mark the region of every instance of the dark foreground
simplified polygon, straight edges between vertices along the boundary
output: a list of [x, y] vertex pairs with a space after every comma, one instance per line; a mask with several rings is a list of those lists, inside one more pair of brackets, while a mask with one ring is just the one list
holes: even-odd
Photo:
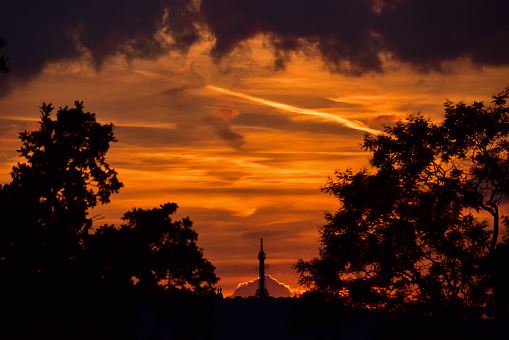
[[219, 299], [214, 296], [196, 296], [168, 294], [141, 294], [111, 289], [107, 293], [91, 290], [80, 294], [38, 288], [35, 284], [30, 291], [2, 291], [2, 313], [0, 321], [0, 339], [214, 339], [393, 339], [509, 339], [509, 334], [506, 323], [477, 318], [456, 318], [454, 313], [446, 312], [427, 317], [418, 313], [389, 314], [372, 310], [348, 308], [338, 303], [324, 301], [316, 298], [244, 299]]

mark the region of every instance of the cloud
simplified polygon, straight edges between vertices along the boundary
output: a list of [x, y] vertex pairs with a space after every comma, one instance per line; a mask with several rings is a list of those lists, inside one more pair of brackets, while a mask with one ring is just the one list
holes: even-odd
[[228, 143], [229, 146], [236, 149], [240, 148], [244, 143], [245, 141], [243, 136], [239, 134], [232, 131], [230, 127], [225, 121], [218, 119], [212, 118], [208, 120], [214, 128], [217, 135]]
[[509, 2], [494, 0], [453, 0], [444, 2], [440, 0], [368, 0], [352, 1], [348, 0], [284, 1], [261, 0], [253, 1], [217, 0], [202, 0], [201, 12], [208, 28], [217, 39], [212, 54], [218, 59], [229, 53], [239, 44], [260, 34], [265, 35], [274, 51], [276, 68], [283, 67], [293, 52], [319, 55], [331, 71], [352, 74], [361, 74], [365, 72], [382, 72], [386, 61], [392, 59], [407, 63], [423, 71], [440, 70], [443, 62], [463, 58], [469, 58], [478, 65], [507, 65], [509, 61], [509, 23], [504, 19], [509, 10]]
[[[300, 1], [246, 0], [151, 0], [71, 1], [57, 0], [49, 1], [13, 1], [3, 4], [0, 13], [0, 34], [8, 44], [2, 51], [9, 59], [10, 74], [4, 75], [0, 87], [0, 94], [5, 94], [16, 85], [22, 84], [36, 76], [46, 65], [70, 61], [85, 57], [99, 69], [104, 61], [112, 56], [122, 54], [129, 58], [155, 58], [172, 50], [187, 51], [206, 37], [213, 42], [212, 57], [219, 60], [247, 41], [259, 35], [265, 36], [268, 48], [273, 50], [275, 68], [284, 68], [295, 52], [320, 57], [331, 71], [358, 75], [367, 72], [384, 72], [385, 63], [393, 61], [404, 62], [422, 71], [441, 70], [444, 62], [465, 58], [480, 66], [487, 65], [496, 66], [509, 64], [509, 22], [505, 19], [509, 9], [509, 2], [497, 0], [417, 0], [413, 1], [405, 0], [304, 0]], [[186, 65], [181, 72], [186, 72], [191, 65]]]
[[229, 121], [237, 117], [237, 116], [241, 113], [233, 108], [234, 106], [232, 102], [226, 99], [219, 98], [217, 102], [216, 107], [216, 108], [211, 111], [210, 116], [216, 118], [220, 118], [224, 120], [225, 121]]
[[244, 137], [241, 135], [232, 131], [229, 122], [237, 117], [241, 113], [233, 108], [233, 104], [230, 100], [219, 98], [215, 108], [211, 110], [209, 115], [206, 120], [210, 124], [213, 126], [215, 131], [218, 136], [224, 140], [233, 148], [238, 149], [243, 145], [244, 141]]
[[[196, 25], [198, 14], [193, 1], [183, 0], [169, 0], [165, 1], [155, 0], [117, 0], [105, 1], [93, 0], [67, 1], [63, 0], [43, 1], [12, 1], [2, 4], [0, 14], [0, 33], [8, 45], [2, 51], [9, 59], [10, 72], [4, 77], [8, 80], [0, 83], [0, 94], [6, 94], [14, 85], [26, 82], [36, 76], [48, 64], [75, 60], [86, 55], [98, 69], [108, 57], [121, 53], [128, 58], [154, 58], [174, 48], [185, 52], [199, 39], [199, 31]], [[171, 41], [165, 38], [164, 34], [171, 37]]]
[[[276, 279], [269, 275], [266, 275], [266, 284], [268, 292], [271, 297], [290, 297], [295, 294], [299, 292], [299, 290], [293, 289], [290, 286], [280, 282]], [[247, 298], [255, 295], [258, 286], [259, 278], [247, 282], [239, 283], [233, 294], [227, 297], [233, 298], [236, 297], [242, 297]]]
[[379, 124], [394, 122], [401, 118], [400, 117], [400, 116], [396, 114], [382, 114], [384, 115], [379, 115], [375, 117], [373, 117], [369, 120], [369, 124], [372, 125], [381, 125]]
[[234, 96], [249, 100], [258, 103], [289, 112], [312, 116], [327, 121], [337, 123], [356, 130], [359, 130], [375, 134], [383, 133], [384, 132], [367, 127], [362, 122], [350, 120], [337, 115], [332, 114], [309, 109], [302, 108], [290, 105], [264, 99], [217, 87], [208, 85], [207, 88], [217, 92]]
[[186, 74], [192, 71], [192, 64], [193, 64], [191, 60], [187, 59], [186, 60], [184, 66], [180, 67], [175, 73], [181, 75]]
[[22, 120], [18, 118], [7, 118], [3, 117], [5, 118], [0, 118], [0, 148], [10, 149], [15, 150], [19, 142], [20, 144], [19, 133], [25, 130], [29, 132], [39, 130], [40, 126], [39, 122], [31, 120]]
[[0, 148], [11, 148], [15, 147], [17, 141], [18, 134], [19, 132], [16, 126], [9, 128], [5, 133], [1, 134], [0, 135]]

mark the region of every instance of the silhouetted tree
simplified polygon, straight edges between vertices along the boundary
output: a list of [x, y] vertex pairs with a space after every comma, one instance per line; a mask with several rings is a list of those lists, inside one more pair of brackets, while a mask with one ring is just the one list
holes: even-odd
[[157, 208], [147, 210], [143, 209], [134, 209], [125, 213], [123, 219], [128, 224], [122, 225], [120, 229], [116, 229], [112, 226], [104, 226], [100, 228], [91, 240], [90, 246], [87, 250], [88, 256], [92, 256], [96, 265], [94, 267], [100, 270], [99, 276], [106, 280], [111, 280], [120, 284], [134, 284], [149, 288], [161, 287], [166, 290], [174, 289], [199, 293], [213, 293], [213, 286], [218, 280], [214, 273], [215, 267], [203, 257], [202, 250], [196, 244], [198, 235], [192, 228], [192, 223], [189, 218], [185, 218], [180, 221], [173, 221], [171, 217], [177, 209], [177, 205], [173, 203], [166, 203]]
[[93, 220], [88, 216], [88, 209], [100, 203], [108, 203], [112, 193], [116, 193], [123, 185], [117, 178], [117, 174], [104, 160], [110, 144], [116, 141], [113, 135], [113, 124], [103, 125], [97, 122], [95, 114], [83, 111], [83, 103], [76, 101], [74, 108], [60, 108], [54, 121], [51, 117], [53, 106], [42, 103], [40, 127], [37, 131], [25, 131], [20, 134], [22, 145], [20, 155], [26, 159], [26, 163], [19, 163], [13, 167], [11, 183], [0, 186], [0, 204], [4, 221], [0, 229], [0, 270], [5, 277], [46, 276], [57, 282], [60, 275], [69, 275], [75, 267], [76, 260], [88, 235]]
[[[337, 197], [340, 203], [338, 211], [325, 216], [327, 222], [320, 230], [321, 240], [320, 257], [309, 261], [299, 260], [295, 267], [300, 274], [300, 282], [326, 294], [343, 297], [351, 303], [389, 308], [407, 306], [411, 303], [423, 303], [433, 308], [489, 305], [493, 298], [492, 289], [496, 282], [507, 279], [507, 275], [501, 277], [495, 269], [507, 260], [506, 251], [498, 253], [500, 221], [508, 222], [500, 214], [499, 206], [509, 195], [509, 109], [506, 104], [509, 88], [493, 97], [492, 105], [487, 107], [482, 102], [469, 105], [445, 102], [445, 121], [436, 124], [421, 116], [410, 116], [376, 136], [365, 136], [363, 148], [371, 153], [370, 161], [371, 169], [364, 169], [357, 173], [337, 171], [334, 178], [330, 178], [322, 190]], [[481, 216], [492, 216], [490, 221]]]
[[[4, 55], [0, 55], [0, 72], [6, 73], [9, 71], [9, 67], [7, 66], [7, 62], [8, 58]], [[7, 45], [4, 39], [0, 37], [0, 49]]]

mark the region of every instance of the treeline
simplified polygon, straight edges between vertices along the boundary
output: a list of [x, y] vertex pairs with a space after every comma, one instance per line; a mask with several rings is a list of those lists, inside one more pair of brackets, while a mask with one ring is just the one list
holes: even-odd
[[480, 101], [472, 104], [445, 102], [445, 118], [437, 123], [421, 115], [411, 115], [392, 126], [386, 126], [383, 134], [365, 136], [362, 148], [370, 153], [369, 166], [357, 172], [351, 170], [337, 171], [327, 182], [322, 190], [338, 199], [339, 210], [326, 214], [326, 223], [320, 230], [321, 239], [320, 256], [309, 261], [299, 260], [295, 267], [300, 274], [300, 282], [332, 299], [337, 299], [349, 305], [402, 313], [416, 311], [428, 315], [448, 313], [470, 318], [494, 317], [502, 324], [506, 324], [509, 301], [509, 238], [507, 232], [509, 221], [507, 206], [509, 202], [509, 110], [507, 103], [509, 92], [509, 88], [493, 96], [489, 106]]
[[68, 300], [54, 300], [54, 295], [30, 293], [32, 300], [17, 300], [9, 312], [1, 321], [0, 336], [4, 339], [132, 339], [202, 339], [219, 340], [240, 339], [253, 340], [264, 338], [285, 340], [312, 339], [356, 339], [360, 340], [383, 339], [404, 340], [409, 338], [418, 340], [433, 339], [505, 339], [504, 334], [498, 333], [492, 320], [465, 320], [452, 313], [443, 313], [432, 315], [410, 312], [401, 315], [375, 309], [357, 308], [343, 304], [341, 301], [309, 296], [298, 298], [240, 298], [220, 300], [211, 295], [164, 294], [143, 297], [118, 291], [100, 298], [85, 290], [82, 294], [68, 294]]
[[193, 230], [190, 218], [174, 221], [171, 217], [177, 209], [176, 203], [166, 203], [154, 209], [132, 209], [123, 215], [124, 224], [118, 226], [106, 225], [93, 229], [89, 209], [99, 204], [107, 204], [113, 194], [117, 193], [123, 185], [117, 177], [117, 172], [107, 164], [106, 155], [111, 143], [115, 142], [112, 124], [99, 124], [94, 113], [84, 112], [83, 102], [75, 102], [75, 107], [59, 109], [54, 120], [51, 115], [54, 108], [50, 105], [42, 104], [40, 126], [37, 131], [25, 131], [19, 134], [22, 144], [19, 154], [26, 160], [14, 166], [11, 175], [13, 181], [0, 187], [0, 205], [2, 220], [0, 231], [0, 288], [3, 292], [29, 290], [31, 286], [44, 287], [50, 290], [89, 289], [93, 287], [109, 290], [129, 289], [133, 286], [146, 292], [170, 291], [174, 290], [196, 293], [214, 293], [214, 284], [218, 281], [211, 263], [203, 257], [202, 251], [196, 244], [198, 234]]

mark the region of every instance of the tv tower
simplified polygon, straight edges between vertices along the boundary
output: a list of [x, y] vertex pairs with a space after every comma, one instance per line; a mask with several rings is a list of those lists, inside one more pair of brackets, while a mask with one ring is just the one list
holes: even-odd
[[260, 241], [260, 252], [258, 253], [259, 265], [259, 279], [258, 286], [257, 290], [255, 294], [256, 297], [264, 298], [269, 296], [269, 293], [266, 287], [265, 277], [264, 262], [266, 258], [265, 252], [263, 250], [263, 238], [261, 238]]

